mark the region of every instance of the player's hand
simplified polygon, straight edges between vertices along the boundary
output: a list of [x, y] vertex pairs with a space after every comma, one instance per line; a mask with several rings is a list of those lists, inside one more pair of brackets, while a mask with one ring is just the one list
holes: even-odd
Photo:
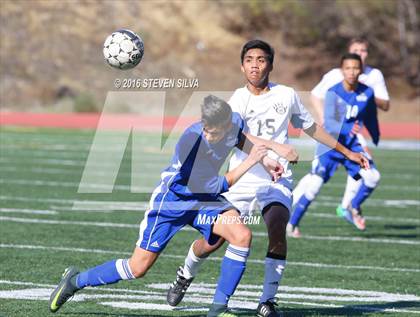
[[358, 164], [363, 168], [365, 169], [369, 169], [370, 167], [369, 160], [361, 153], [359, 153], [351, 152], [348, 158]]
[[288, 161], [293, 164], [295, 164], [298, 162], [299, 156], [297, 152], [294, 147], [288, 144], [281, 144], [280, 146], [279, 144], [279, 149], [281, 152], [280, 156], [284, 158]]
[[275, 160], [272, 159], [267, 156], [265, 156], [262, 160], [262, 164], [266, 171], [270, 174], [272, 181], [278, 181], [284, 171], [283, 167], [280, 163]]
[[265, 145], [259, 144], [261, 145], [254, 145], [251, 150], [248, 156], [248, 159], [254, 164], [260, 161], [267, 155], [268, 149]]

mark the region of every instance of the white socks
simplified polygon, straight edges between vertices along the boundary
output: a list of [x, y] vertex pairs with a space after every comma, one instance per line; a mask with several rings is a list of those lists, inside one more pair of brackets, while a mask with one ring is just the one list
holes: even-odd
[[347, 178], [347, 182], [345, 190], [342, 201], [341, 206], [346, 209], [350, 204], [352, 200], [355, 196], [359, 189], [362, 183], [362, 179], [357, 180], [357, 181], [353, 179], [354, 178], [348, 175]]
[[273, 301], [278, 290], [279, 285], [286, 265], [286, 260], [282, 260], [265, 257], [265, 277], [263, 289], [263, 293], [260, 299], [260, 303], [268, 301]]
[[195, 240], [194, 242], [190, 247], [187, 257], [186, 256], [185, 261], [183, 269], [183, 274], [184, 278], [189, 279], [196, 276], [197, 273], [199, 269], [206, 258], [202, 258], [198, 257], [194, 254], [193, 247]]

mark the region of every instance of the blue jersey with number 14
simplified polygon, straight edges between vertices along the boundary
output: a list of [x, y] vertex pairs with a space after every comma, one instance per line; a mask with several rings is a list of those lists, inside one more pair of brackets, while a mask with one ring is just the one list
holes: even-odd
[[356, 122], [361, 126], [366, 125], [375, 143], [379, 138], [379, 131], [377, 123], [377, 113], [373, 90], [364, 84], [359, 83], [357, 87], [354, 91], [348, 91], [344, 89], [342, 81], [328, 90], [325, 100], [324, 115], [324, 126], [327, 131], [338, 139], [340, 143], [349, 148], [354, 144], [356, 137], [351, 132]]

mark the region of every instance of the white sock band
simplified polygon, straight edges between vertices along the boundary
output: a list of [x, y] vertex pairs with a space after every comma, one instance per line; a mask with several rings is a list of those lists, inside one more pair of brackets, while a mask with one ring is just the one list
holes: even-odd
[[118, 259], [116, 262], [116, 267], [119, 274], [122, 279], [125, 280], [135, 279], [128, 262], [130, 260], [126, 259]]
[[225, 257], [230, 258], [230, 259], [242, 262], [246, 262], [247, 258], [249, 255], [249, 248], [247, 247], [243, 247], [235, 246], [231, 244], [229, 244], [226, 250]]

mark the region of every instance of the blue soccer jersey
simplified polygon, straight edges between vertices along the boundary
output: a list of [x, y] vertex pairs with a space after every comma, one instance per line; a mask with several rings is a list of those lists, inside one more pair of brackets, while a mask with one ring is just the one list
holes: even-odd
[[[324, 114], [325, 129], [331, 134], [338, 137], [339, 142], [346, 146], [352, 143], [355, 136], [351, 134], [351, 131], [356, 121], [357, 121], [359, 125], [363, 125], [365, 121], [369, 122], [376, 119], [376, 107], [373, 90], [364, 84], [359, 83], [355, 91], [346, 91], [343, 86], [343, 83], [339, 83], [328, 90], [325, 101]], [[380, 132], [372, 132], [372, 137], [377, 138], [375, 134]]]
[[[379, 130], [377, 122], [376, 109], [373, 90], [364, 84], [359, 83], [355, 91], [345, 91], [342, 81], [328, 90], [325, 100], [324, 115], [324, 129], [337, 138], [338, 142], [345, 146], [353, 152], [363, 152], [363, 149], [359, 143], [355, 134], [350, 133], [356, 122], [362, 127], [365, 123], [375, 143], [379, 141]], [[346, 159], [342, 154], [322, 144], [318, 144], [316, 152], [316, 159], [313, 166], [313, 173], [322, 176], [325, 182], [333, 175], [339, 164], [343, 164], [351, 176], [356, 177], [360, 169], [359, 165]]]
[[200, 121], [186, 129], [176, 145], [174, 154], [171, 161], [171, 165], [162, 172], [162, 181], [166, 183], [172, 192], [181, 197], [191, 199], [210, 199], [228, 190], [228, 185], [224, 176], [219, 176], [219, 171], [230, 152], [240, 141], [240, 137], [244, 128], [244, 122], [237, 113], [232, 113], [232, 127], [220, 142], [210, 144], [203, 135], [203, 125]]
[[212, 233], [212, 221], [199, 221], [201, 220], [216, 219], [219, 214], [226, 210], [235, 208], [220, 194], [228, 190], [228, 184], [225, 176], [219, 176], [219, 171], [230, 152], [240, 142], [245, 123], [236, 112], [232, 116], [231, 128], [218, 143], [209, 143], [203, 135], [203, 124], [198, 122], [186, 129], [176, 145], [174, 154], [171, 161], [171, 165], [162, 172], [161, 181], [152, 194], [149, 207], [140, 226], [139, 238], [137, 245], [144, 249], [154, 252], [159, 252], [163, 250], [174, 234], [188, 224], [199, 230], [210, 244], [214, 244], [219, 238]]

